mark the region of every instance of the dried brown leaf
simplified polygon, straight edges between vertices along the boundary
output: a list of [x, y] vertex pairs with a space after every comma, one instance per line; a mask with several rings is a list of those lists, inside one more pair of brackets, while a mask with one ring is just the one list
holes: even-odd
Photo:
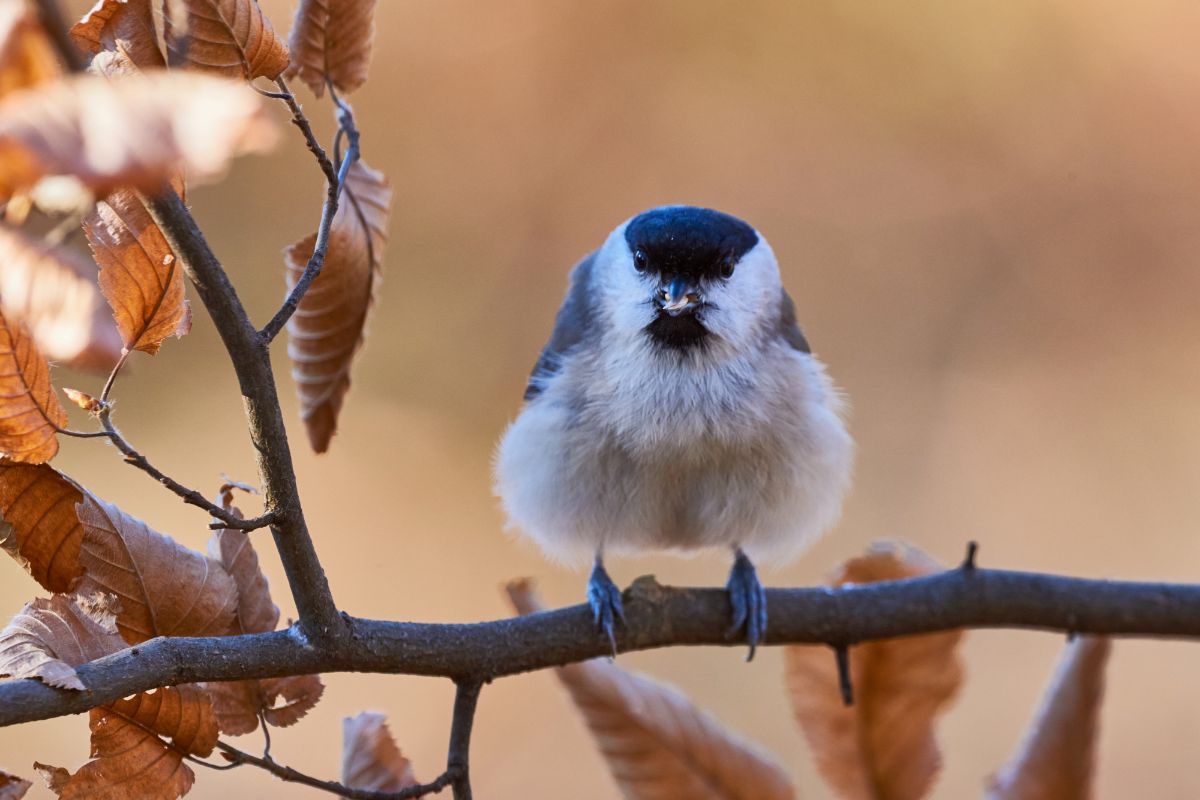
[[[231, 735], [250, 733], [257, 728], [260, 713], [269, 725], [287, 727], [302, 718], [320, 699], [324, 687], [317, 675], [305, 675], [270, 679], [206, 683], [221, 731]], [[268, 584], [248, 534], [237, 529], [222, 529], [214, 532], [208, 547], [210, 557], [220, 562], [236, 583], [238, 595], [237, 613], [230, 633], [237, 634], [273, 631], [278, 623], [280, 611], [271, 598]], [[236, 484], [222, 486], [222, 507], [240, 517], [241, 513], [232, 503], [232, 489]]]
[[410, 761], [401, 752], [388, 728], [385, 715], [375, 712], [363, 712], [355, 716], [343, 718], [342, 784], [351, 788], [384, 792], [396, 792], [417, 784]]
[[96, 204], [95, 210], [84, 222], [84, 229], [99, 267], [99, 286], [112, 309], [125, 348], [155, 354], [167, 336], [181, 337], [191, 329], [190, 309], [186, 298], [182, 265], [138, 197], [128, 190], [118, 190]]
[[86, 53], [95, 54], [105, 51], [118, 53], [131, 64], [140, 69], [165, 67], [166, 63], [160, 50], [152, 12], [151, 0], [97, 0], [94, 6], [70, 30], [71, 37], [77, 46]]
[[25, 326], [0, 311], [0, 456], [22, 463], [42, 463], [52, 458], [58, 451], [57, 431], [67, 425], [67, 415], [53, 392], [47, 360], [38, 349]]
[[75, 667], [125, 648], [125, 643], [117, 632], [111, 597], [80, 603], [72, 596], [57, 594], [48, 599], [40, 598], [26, 605], [0, 634], [0, 674], [17, 678], [36, 677], [57, 688], [81, 690], [86, 688], [75, 673]]
[[288, 77], [297, 76], [319, 97], [323, 95], [327, 80], [344, 93], [351, 93], [366, 81], [375, 32], [374, 15], [376, 0], [300, 0], [289, 39], [293, 60], [287, 71]]
[[0, 800], [21, 800], [32, 785], [31, 783], [7, 772], [0, 770]]
[[117, 595], [122, 608], [117, 620], [118, 628], [126, 641], [133, 645], [157, 636], [214, 636], [228, 633], [233, 623], [237, 601], [236, 583], [218, 562], [183, 546], [109, 504], [86, 494], [76, 508], [79, 519], [85, 529], [79, 559], [86, 572], [79, 585], [80, 591], [99, 591]]
[[1110, 640], [1104, 637], [1080, 637], [1069, 644], [1040, 708], [1016, 753], [991, 781], [987, 798], [991, 800], [1086, 800], [1091, 797], [1100, 711], [1104, 690], [1105, 669], [1110, 651]]
[[[379, 277], [392, 192], [384, 175], [357, 161], [348, 172], [346, 186], [333, 221], [326, 258], [320, 276], [313, 282], [288, 325], [289, 338], [288, 351], [301, 404], [301, 412], [312, 448], [319, 453], [325, 452], [337, 428], [338, 415], [350, 384], [350, 370], [354, 356], [363, 342], [367, 315]], [[287, 286], [292, 290], [312, 255], [316, 239], [314, 233], [285, 250]]]
[[0, 198], [31, 186], [45, 175], [73, 175], [100, 195], [122, 186], [154, 191], [183, 169], [191, 179], [212, 179], [222, 174], [233, 155], [268, 150], [275, 142], [275, 130], [258, 95], [243, 85], [209, 76], [157, 71], [148, 74], [109, 78], [91, 75], [77, 76], [11, 95], [0, 102]]
[[184, 762], [185, 754], [204, 757], [212, 752], [219, 734], [206, 693], [195, 685], [182, 685], [152, 691], [90, 711], [93, 759], [64, 781], [61, 772], [52, 773], [59, 785], [50, 787], [64, 800], [124, 800], [134, 797], [143, 800], [175, 800], [190, 790], [195, 776]]
[[289, 61], [288, 50], [282, 39], [277, 35], [256, 0], [182, 0], [186, 11], [186, 32], [167, 26], [167, 50], [180, 55], [186, 54], [186, 62], [192, 68], [218, 74], [228, 78], [276, 78], [287, 68]]
[[97, 269], [94, 263], [72, 250], [32, 239], [13, 229], [0, 226], [0, 310], [8, 319], [25, 324], [42, 352], [51, 360], [63, 362], [78, 368], [109, 369], [120, 355], [121, 340], [103, 301], [96, 283]]
[[8, 0], [0, 4], [0, 98], [15, 91], [35, 86], [60, 77], [62, 71], [52, 46], [28, 4], [22, 0]]
[[[849, 655], [855, 705], [845, 708], [841, 698], [834, 657], [826, 646], [788, 646], [785, 651], [787, 687], [795, 715], [813, 752], [820, 773], [841, 797], [866, 800], [915, 800], [929, 792], [942, 760], [934, 735], [935, 720], [962, 684], [963, 670], [957, 653], [963, 632], [957, 631], [865, 643], [851, 648]], [[925, 575], [941, 569], [934, 561], [916, 549], [892, 545], [875, 545], [864, 556], [846, 561], [832, 581], [832, 585], [859, 584]]]
[[56, 794], [60, 793], [62, 789], [70, 779], [70, 771], [64, 768], [35, 762], [34, 769], [46, 784], [48, 788]]
[[69, 593], [82, 573], [79, 556], [83, 532], [75, 511], [76, 504], [82, 500], [83, 492], [73, 481], [47, 465], [29, 465], [0, 460], [0, 547], [22, 565], [41, 586], [54, 593]]
[[[785, 800], [796, 797], [790, 778], [769, 753], [728, 729], [675, 688], [622, 669], [606, 659], [564, 666], [555, 670], [575, 702], [597, 742], [624, 796], [632, 800]], [[524, 615], [541, 609], [529, 580], [512, 582], [506, 587], [513, 607]]]

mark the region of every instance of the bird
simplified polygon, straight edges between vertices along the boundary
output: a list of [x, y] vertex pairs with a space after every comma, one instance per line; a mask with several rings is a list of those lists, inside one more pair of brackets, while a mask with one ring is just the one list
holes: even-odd
[[521, 410], [499, 440], [494, 457], [494, 487], [511, 527], [535, 541], [552, 561], [580, 565], [593, 560], [586, 593], [597, 630], [617, 652], [615, 626], [625, 622], [621, 593], [603, 565], [606, 555], [727, 549], [734, 558], [726, 585], [732, 608], [728, 639], [744, 636], [751, 660], [767, 629], [767, 598], [754, 562], [778, 565], [793, 559], [838, 520], [852, 472], [855, 446], [845, 424], [845, 399], [808, 345], [770, 245], [756, 229], [735, 216], [707, 208], [675, 204], [651, 209], [618, 224], [602, 245], [575, 265], [551, 334], [530, 375]]

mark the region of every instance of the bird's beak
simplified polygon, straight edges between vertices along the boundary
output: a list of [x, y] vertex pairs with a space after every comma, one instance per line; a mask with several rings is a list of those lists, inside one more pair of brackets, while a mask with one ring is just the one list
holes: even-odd
[[688, 279], [682, 276], [676, 276], [659, 288], [658, 299], [661, 309], [672, 316], [676, 316], [695, 307], [699, 302], [699, 293], [697, 287]]

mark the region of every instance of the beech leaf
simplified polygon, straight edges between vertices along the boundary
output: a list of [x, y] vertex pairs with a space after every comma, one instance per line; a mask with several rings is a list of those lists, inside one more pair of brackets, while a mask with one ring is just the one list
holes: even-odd
[[[267, 679], [206, 683], [221, 731], [231, 735], [250, 733], [258, 727], [259, 714], [274, 727], [286, 727], [298, 721], [318, 702], [325, 688], [316, 674]], [[236, 634], [274, 631], [281, 613], [271, 599], [269, 586], [247, 531], [225, 528], [215, 532], [209, 542], [208, 551], [211, 558], [220, 562], [236, 583], [238, 597], [237, 612], [229, 633]], [[237, 484], [227, 484], [221, 491], [222, 507], [239, 517], [243, 515], [232, 503], [232, 488]]]
[[[289, 340], [288, 349], [301, 406], [301, 413], [313, 450], [321, 454], [328, 449], [350, 381], [350, 367], [364, 339], [367, 315], [379, 277], [392, 192], [384, 176], [359, 161], [350, 168], [339, 206], [332, 223], [328, 248], [322, 271], [310, 287], [288, 324]], [[288, 291], [295, 286], [313, 253], [316, 239], [314, 233], [285, 250]]]
[[350, 788], [383, 792], [396, 792], [417, 784], [410, 760], [403, 756], [387, 725], [385, 716], [377, 712], [363, 712], [355, 716], [343, 718], [342, 784]]
[[159, 689], [92, 710], [90, 720], [93, 759], [64, 781], [61, 771], [52, 774], [58, 785], [50, 787], [64, 800], [124, 800], [134, 797], [144, 800], [175, 800], [190, 790], [195, 776], [184, 762], [184, 755], [208, 756], [215, 747], [218, 731], [208, 698], [198, 686], [186, 685]]
[[18, 231], [0, 225], [0, 309], [9, 319], [26, 325], [39, 348], [49, 359], [84, 368], [109, 370], [120, 355], [121, 339], [106, 309], [96, 283], [97, 269], [94, 263], [74, 251], [29, 238]]
[[96, 204], [95, 210], [84, 222], [84, 229], [99, 267], [99, 286], [112, 309], [125, 348], [155, 354], [167, 336], [181, 337], [189, 331], [191, 323], [190, 309], [185, 296], [185, 285], [182, 265], [138, 197], [128, 190], [118, 190]]
[[86, 689], [73, 668], [125, 648], [125, 643], [117, 632], [111, 596], [84, 600], [71, 596], [56, 594], [49, 599], [39, 598], [25, 606], [0, 633], [0, 674], [18, 678], [35, 677], [56, 688], [82, 690]]
[[[929, 792], [942, 762], [934, 734], [935, 721], [962, 684], [963, 670], [958, 653], [962, 630], [864, 643], [849, 649], [850, 671], [854, 692], [854, 706], [843, 706], [834, 656], [826, 646], [788, 646], [785, 650], [787, 688], [797, 720], [813, 752], [819, 772], [841, 797], [857, 800], [915, 800]], [[916, 577], [941, 570], [938, 564], [917, 549], [888, 544], [876, 544], [864, 555], [844, 563], [831, 582], [834, 586]]]
[[84, 531], [79, 560], [86, 573], [78, 585], [81, 591], [100, 591], [116, 595], [122, 605], [116, 624], [126, 642], [134, 644], [159, 636], [214, 636], [228, 634], [234, 621], [238, 597], [236, 583], [218, 562], [183, 546], [115, 507], [85, 493], [76, 510]]
[[59, 77], [62, 71], [53, 48], [28, 3], [15, 0], [8, 0], [0, 5], [0, 98], [18, 90], [36, 86]]
[[286, 45], [275, 32], [256, 0], [182, 0], [186, 13], [186, 31], [180, 31], [168, 25], [166, 33], [168, 51], [185, 57], [190, 67], [232, 78], [251, 80], [261, 77], [275, 79], [288, 67], [289, 57]]
[[0, 770], [0, 800], [21, 800], [32, 785], [31, 783], [7, 772]]
[[111, 51], [119, 54], [131, 64], [140, 69], [162, 67], [166, 64], [159, 46], [150, 0], [98, 0], [79, 22], [70, 28], [70, 35], [75, 44], [86, 53], [97, 54], [103, 51]]
[[67, 416], [52, 389], [47, 360], [38, 349], [27, 329], [0, 310], [0, 456], [22, 463], [42, 463], [51, 459], [58, 451], [57, 430], [67, 426]]
[[340, 92], [351, 93], [366, 81], [375, 32], [374, 17], [376, 0], [300, 0], [289, 39], [293, 60], [287, 71], [288, 77], [297, 76], [319, 97], [323, 95], [326, 82], [331, 82]]
[[[677, 689], [636, 673], [627, 672], [606, 659], [562, 666], [555, 670], [582, 714], [624, 796], [630, 800], [789, 800], [797, 795], [789, 777], [771, 755], [758, 746], [724, 727], [717, 719], [695, 705]], [[511, 582], [506, 588], [513, 606], [522, 615], [542, 610], [529, 580]]]
[[83, 533], [74, 508], [82, 500], [83, 492], [76, 483], [47, 465], [31, 465], [0, 461], [0, 546], [29, 572], [40, 585], [51, 592], [64, 593], [71, 591], [82, 572], [79, 557]]
[[1101, 703], [1103, 698], [1105, 670], [1110, 650], [1110, 640], [1104, 637], [1077, 637], [1069, 644], [1038, 712], [1016, 753], [992, 779], [987, 797], [991, 800], [1086, 800], [1092, 796], [1092, 786]]
[[264, 151], [273, 146], [277, 135], [259, 96], [244, 85], [209, 76], [159, 71], [111, 78], [92, 75], [76, 76], [33, 89], [14, 93], [0, 102], [0, 198], [30, 187], [45, 175], [72, 175], [100, 195], [123, 186], [154, 192], [183, 169], [191, 179], [211, 179], [222, 175], [230, 158], [243, 153]]

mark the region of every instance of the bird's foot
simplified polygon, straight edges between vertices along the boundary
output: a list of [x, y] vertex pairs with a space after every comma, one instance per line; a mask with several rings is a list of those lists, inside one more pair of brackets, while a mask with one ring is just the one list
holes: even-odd
[[746, 660], [750, 661], [754, 657], [757, 645], [762, 641], [767, 625], [767, 602], [766, 593], [757, 575], [755, 567], [740, 549], [736, 551], [735, 560], [726, 586], [733, 609], [732, 622], [726, 634], [727, 638], [733, 638], [744, 630], [749, 649]]
[[625, 622], [620, 590], [613, 581], [604, 568], [601, 559], [597, 557], [588, 582], [587, 595], [597, 629], [606, 635], [612, 647], [613, 657], [617, 655], [614, 627], [614, 620]]

